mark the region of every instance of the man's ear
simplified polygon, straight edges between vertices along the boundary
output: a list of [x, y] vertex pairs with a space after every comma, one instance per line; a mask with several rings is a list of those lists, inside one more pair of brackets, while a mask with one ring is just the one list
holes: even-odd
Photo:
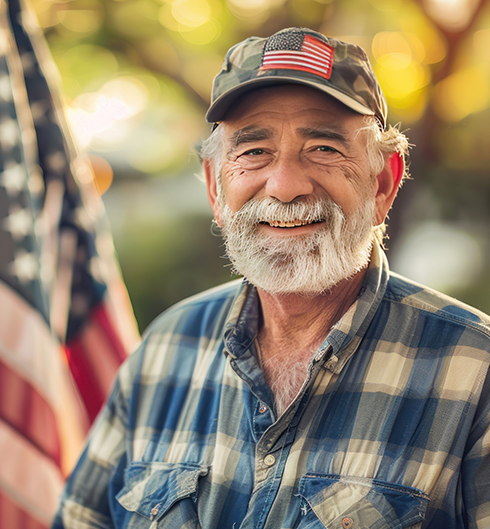
[[405, 169], [405, 164], [403, 156], [395, 152], [389, 158], [383, 170], [376, 176], [377, 184], [377, 190], [375, 199], [376, 203], [376, 221], [378, 225], [383, 223], [393, 203], [399, 188]]
[[205, 177], [208, 199], [213, 212], [216, 223], [220, 227], [222, 226], [222, 222], [221, 211], [219, 205], [217, 187], [216, 177], [214, 165], [208, 160], [203, 160], [203, 169]]

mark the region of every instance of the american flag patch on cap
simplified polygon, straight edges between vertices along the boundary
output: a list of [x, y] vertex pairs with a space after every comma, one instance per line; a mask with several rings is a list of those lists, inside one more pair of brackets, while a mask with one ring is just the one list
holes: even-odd
[[276, 34], [269, 38], [264, 48], [262, 62], [262, 70], [287, 69], [304, 71], [329, 79], [331, 74], [334, 50], [328, 45], [317, 38], [299, 31], [283, 34]]

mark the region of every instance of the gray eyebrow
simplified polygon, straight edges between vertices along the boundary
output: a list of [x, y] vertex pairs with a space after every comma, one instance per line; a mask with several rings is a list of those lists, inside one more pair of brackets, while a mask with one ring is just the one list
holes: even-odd
[[234, 152], [233, 151], [242, 144], [247, 143], [269, 139], [273, 136], [272, 132], [268, 129], [251, 125], [238, 130], [230, 137], [231, 146], [228, 153]]
[[342, 130], [335, 131], [330, 128], [326, 127], [314, 127], [310, 128], [303, 128], [297, 129], [301, 136], [307, 139], [322, 139], [338, 141], [339, 142], [346, 146], [350, 143]]
[[[250, 143], [258, 141], [270, 139], [273, 135], [273, 132], [269, 129], [252, 125], [250, 125], [234, 132], [230, 138], [231, 145], [228, 154], [230, 154], [236, 150], [239, 146], [245, 143]], [[310, 139], [323, 139], [337, 141], [347, 146], [349, 143], [342, 129], [335, 131], [328, 127], [323, 127], [309, 127], [299, 128], [298, 131], [303, 138]]]

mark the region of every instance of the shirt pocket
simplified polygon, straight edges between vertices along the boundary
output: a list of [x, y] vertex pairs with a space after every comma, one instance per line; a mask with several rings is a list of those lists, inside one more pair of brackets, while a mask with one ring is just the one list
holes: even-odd
[[193, 528], [199, 528], [196, 505], [199, 478], [207, 474], [209, 468], [191, 463], [184, 463], [174, 464], [159, 462], [133, 462], [125, 472], [125, 485], [116, 496], [118, 503], [127, 511], [129, 520], [128, 528], [141, 529], [163, 527], [170, 529]]
[[298, 529], [390, 529], [419, 528], [422, 524], [429, 501], [428, 495], [418, 489], [373, 479], [315, 473], [308, 473], [301, 478], [299, 485], [299, 493], [302, 499], [301, 520]]

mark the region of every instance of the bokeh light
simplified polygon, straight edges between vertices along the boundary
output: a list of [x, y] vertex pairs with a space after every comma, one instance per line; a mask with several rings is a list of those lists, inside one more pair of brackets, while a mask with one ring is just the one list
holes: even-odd
[[211, 9], [209, 3], [205, 0], [174, 0], [170, 5], [172, 15], [178, 23], [192, 28], [201, 26], [209, 21], [211, 17]]
[[163, 5], [159, 11], [158, 19], [162, 26], [168, 30], [178, 33], [183, 40], [192, 44], [200, 46], [208, 44], [218, 38], [221, 33], [221, 27], [215, 16], [221, 9], [219, 5], [209, 0], [163, 0]]
[[111, 166], [106, 159], [101, 156], [94, 154], [90, 154], [90, 163], [92, 170], [95, 187], [99, 195], [102, 195], [108, 190], [112, 183], [114, 174]]
[[221, 27], [219, 23], [212, 19], [210, 19], [203, 24], [189, 30], [185, 27], [179, 26], [179, 32], [182, 38], [188, 42], [195, 45], [200, 46], [208, 44], [216, 40], [221, 35]]
[[123, 140], [129, 129], [121, 127], [122, 123], [145, 109], [149, 100], [148, 88], [136, 78], [128, 77], [118, 77], [104, 84], [99, 91], [80, 94], [74, 100], [68, 111], [68, 117], [75, 137], [79, 145], [85, 148], [91, 145], [92, 141], [96, 138], [115, 143]]
[[437, 84], [434, 89], [434, 108], [440, 119], [447, 122], [457, 122], [463, 119], [470, 114], [484, 110], [490, 106], [490, 73], [487, 65], [481, 65], [462, 69], [450, 75]]
[[89, 44], [83, 44], [73, 47], [64, 52], [57, 60], [63, 83], [64, 92], [72, 98], [84, 90], [91, 89], [117, 74], [119, 67], [119, 63], [114, 53], [106, 48], [100, 46]]
[[411, 33], [406, 33], [407, 38], [413, 43], [413, 39], [417, 39], [423, 46], [423, 58], [420, 56], [420, 61], [424, 64], [430, 65], [439, 63], [445, 59], [447, 55], [447, 41], [436, 30], [436, 29], [427, 24], [419, 25], [417, 34]]
[[419, 119], [425, 108], [427, 100], [425, 89], [431, 79], [429, 68], [423, 63], [426, 56], [425, 47], [421, 40], [414, 33], [394, 32], [381, 32], [375, 35], [372, 44], [372, 53], [376, 62], [373, 66], [390, 105], [398, 110], [409, 123]]
[[57, 11], [57, 16], [58, 20], [62, 26], [71, 31], [77, 33], [88, 34], [97, 31], [102, 24], [104, 15], [104, 9], [101, 3], [95, 0], [85, 0], [79, 8], [75, 7], [69, 10], [69, 4], [67, 4], [67, 9]]
[[226, 0], [227, 5], [232, 14], [241, 19], [251, 18], [265, 16], [269, 10], [283, 4], [285, 0], [249, 0], [245, 1], [239, 0]]
[[478, 3], [478, 0], [425, 0], [426, 7], [430, 15], [442, 25], [453, 31], [458, 31], [463, 29], [467, 26]]
[[481, 272], [483, 265], [483, 250], [481, 242], [470, 232], [457, 224], [443, 223], [436, 221], [428, 221], [416, 225], [403, 238], [400, 242], [400, 249], [391, 260], [391, 264], [398, 272], [407, 276], [416, 281], [443, 291], [467, 288]]

